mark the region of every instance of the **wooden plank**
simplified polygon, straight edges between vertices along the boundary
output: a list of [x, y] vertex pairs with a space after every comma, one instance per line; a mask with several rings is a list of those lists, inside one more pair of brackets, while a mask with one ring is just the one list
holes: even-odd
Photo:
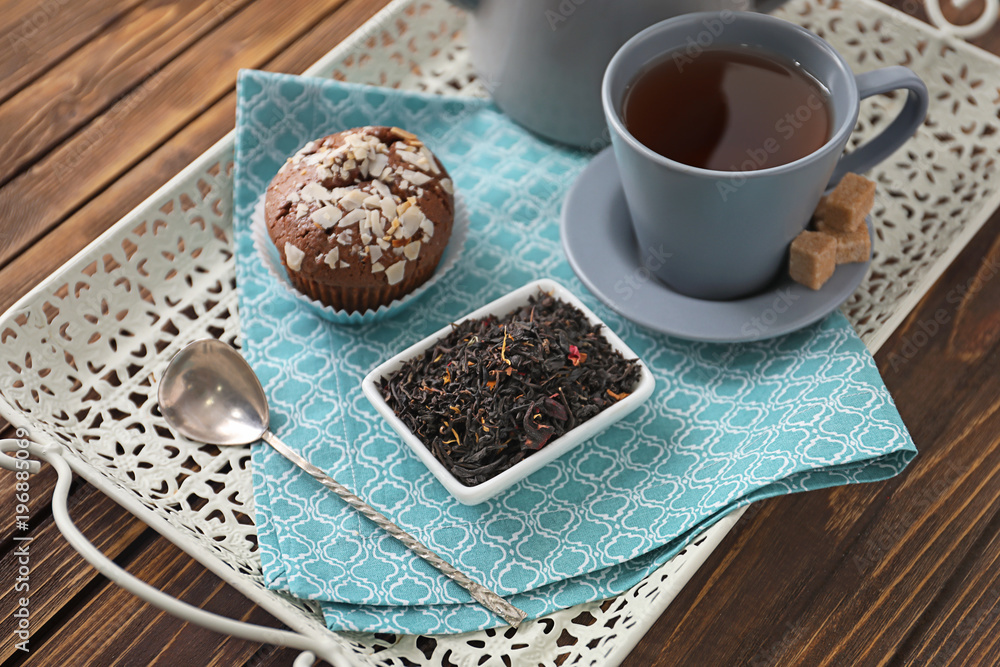
[[1000, 664], [1000, 658], [995, 640], [1000, 619], [1000, 533], [995, 518], [993, 523], [974, 547], [960, 570], [941, 590], [920, 620], [899, 647], [895, 659], [901, 664], [954, 664], [964, 658], [974, 658], [982, 664]]
[[[231, 92], [182, 128], [177, 134], [119, 178], [108, 188], [0, 270], [0, 312], [6, 311], [13, 303], [141, 202], [172, 176], [206, 150], [233, 127], [235, 112], [235, 93]], [[353, 0], [314, 27], [307, 35], [262, 67], [271, 71], [300, 73], [327, 52], [332, 45], [340, 42], [389, 0]]]
[[[10, 30], [23, 24], [24, 20], [32, 20], [34, 24], [43, 27], [47, 26], [46, 19], [51, 20], [66, 5], [66, 0], [58, 0], [43, 7], [39, 0], [6, 0], [4, 4], [4, 10], [0, 15], [0, 34], [7, 34]], [[40, 13], [45, 13], [45, 17], [36, 16]]]
[[[236, 639], [188, 624], [146, 603], [102, 577], [97, 584], [66, 604], [52, 626], [43, 628], [38, 638], [44, 642], [34, 648], [22, 665], [69, 665], [86, 663], [97, 665], [135, 665], [173, 667], [180, 665], [201, 665], [221, 667], [243, 664], [257, 652], [259, 644]], [[243, 599], [241, 595], [164, 538], [158, 536], [141, 545], [141, 553], [122, 567], [140, 574], [146, 582], [164, 592], [214, 613], [256, 624], [280, 627], [276, 620], [257, 607], [245, 607], [234, 615], [232, 610]]]
[[[73, 137], [46, 154], [27, 171], [19, 175], [0, 190], [0, 218], [7, 222], [0, 230], [0, 265], [6, 264], [36, 239], [60, 222], [232, 90], [237, 70], [242, 67], [260, 67], [342, 4], [343, 0], [258, 0], [164, 66]], [[219, 48], [219, 44], [240, 46], [236, 48]]]
[[9, 0], [0, 14], [0, 102], [64, 58], [117, 20], [142, 0], [74, 0], [72, 6], [67, 9], [67, 0]]
[[[96, 572], [80, 558], [59, 532], [50, 514], [40, 525], [29, 532], [27, 565], [30, 569], [27, 579], [30, 621], [29, 631], [33, 635], [62, 608], [66, 601], [81, 590], [96, 576]], [[83, 485], [70, 499], [70, 515], [83, 534], [108, 556], [113, 558], [119, 554], [148, 527], [90, 485]], [[12, 549], [7, 549], [0, 556], [0, 609], [5, 610], [0, 622], [0, 659], [6, 659], [18, 652], [15, 645], [20, 640], [14, 632], [18, 620], [11, 615], [20, 607], [19, 599], [25, 596], [25, 591], [18, 589], [19, 555]]]
[[124, 94], [139, 85], [176, 56], [224, 21], [249, 0], [239, 0], [218, 4], [211, 0], [178, 0], [169, 4], [161, 2], [140, 4], [106, 30], [0, 106], [0, 153], [6, 157], [0, 165], [0, 184], [4, 183], [100, 114], [107, 111]]
[[[624, 664], [629, 665], [720, 664], [879, 664], [887, 661], [920, 664], [936, 650], [937, 665], [996, 654], [993, 634], [999, 610], [1000, 589], [994, 581], [1000, 508], [1000, 344], [994, 336], [956, 343], [955, 327], [963, 317], [962, 330], [995, 316], [1000, 256], [1000, 215], [995, 214], [877, 356], [880, 369], [921, 454], [904, 474], [885, 483], [838, 488], [768, 501], [747, 520], [742, 520], [679, 595]], [[948, 619], [978, 618], [979, 622], [957, 625]]]

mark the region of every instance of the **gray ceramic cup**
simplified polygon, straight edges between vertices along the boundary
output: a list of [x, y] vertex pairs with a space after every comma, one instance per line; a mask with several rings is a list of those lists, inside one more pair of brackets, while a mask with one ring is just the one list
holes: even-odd
[[[928, 104], [928, 91], [917, 75], [907, 68], [894, 66], [854, 76], [847, 62], [828, 43], [800, 26], [774, 17], [751, 13], [712, 12], [690, 14], [667, 20], [640, 32], [623, 45], [609, 63], [602, 83], [602, 102], [643, 265], [676, 292], [702, 299], [736, 299], [762, 290], [787, 266], [788, 246], [805, 227], [825, 189], [847, 172], [863, 173], [898, 149], [924, 121]], [[694, 58], [705, 48], [748, 45], [777, 56], [796, 61], [829, 91], [832, 123], [830, 140], [817, 151], [793, 162], [768, 168], [763, 147], [748, 146], [748, 159], [762, 159], [763, 168], [751, 171], [716, 171], [689, 166], [664, 157], [643, 145], [625, 129], [621, 108], [628, 85], [647, 65], [675, 53]], [[883, 132], [847, 156], [842, 156], [858, 117], [860, 99], [897, 89], [909, 91], [902, 111]]]

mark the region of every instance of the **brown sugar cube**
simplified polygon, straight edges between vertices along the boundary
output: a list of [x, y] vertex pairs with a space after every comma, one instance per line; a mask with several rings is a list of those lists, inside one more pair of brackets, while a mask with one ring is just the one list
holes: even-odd
[[864, 224], [865, 217], [873, 207], [876, 187], [875, 182], [853, 173], [847, 173], [830, 194], [823, 198], [815, 211], [815, 216], [826, 224], [829, 229], [838, 233], [844, 233], [856, 230]]
[[863, 225], [852, 231], [845, 233], [837, 233], [831, 230], [825, 221], [819, 219], [816, 224], [817, 230], [833, 237], [837, 243], [836, 264], [842, 264], [868, 261], [871, 254], [871, 240], [867, 226]]
[[836, 266], [837, 242], [833, 237], [825, 233], [819, 232], [803, 231], [793, 241], [790, 248], [790, 276], [797, 282], [817, 291], [832, 275]]

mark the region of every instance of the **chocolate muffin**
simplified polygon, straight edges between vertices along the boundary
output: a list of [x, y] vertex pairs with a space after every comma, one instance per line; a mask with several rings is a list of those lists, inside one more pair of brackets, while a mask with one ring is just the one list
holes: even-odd
[[452, 182], [442, 164], [414, 134], [394, 127], [370, 126], [346, 130], [308, 143], [283, 165], [266, 190], [265, 223], [293, 285], [302, 293], [336, 309], [351, 312], [378, 308], [412, 291], [431, 277], [449, 241], [455, 212]]

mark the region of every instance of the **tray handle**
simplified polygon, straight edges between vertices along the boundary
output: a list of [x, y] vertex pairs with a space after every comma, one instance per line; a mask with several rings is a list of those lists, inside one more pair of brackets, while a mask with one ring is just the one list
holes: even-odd
[[68, 512], [67, 501], [72, 478], [71, 467], [58, 451], [21, 438], [19, 429], [17, 439], [0, 439], [0, 467], [16, 472], [38, 473], [40, 462], [27, 458], [31, 456], [44, 460], [56, 469], [57, 479], [52, 499], [52, 512], [57, 527], [73, 548], [96, 569], [112, 581], [143, 600], [181, 619], [220, 633], [251, 641], [278, 645], [304, 651], [294, 660], [293, 667], [308, 667], [314, 664], [318, 656], [335, 666], [346, 665], [353, 666], [361, 664], [332, 641], [317, 639], [294, 632], [241, 622], [206, 611], [168, 595], [130, 574], [105, 556], [78, 530]]
[[[1000, 0], [985, 0], [983, 10], [976, 20], [968, 24], [955, 24], [949, 21], [942, 12], [940, 0], [927, 0], [923, 3], [928, 16], [935, 25], [945, 33], [964, 39], [969, 40], [982, 36], [994, 27], [1000, 15]], [[960, 10], [970, 3], [970, 0], [954, 0], [953, 5]]]

